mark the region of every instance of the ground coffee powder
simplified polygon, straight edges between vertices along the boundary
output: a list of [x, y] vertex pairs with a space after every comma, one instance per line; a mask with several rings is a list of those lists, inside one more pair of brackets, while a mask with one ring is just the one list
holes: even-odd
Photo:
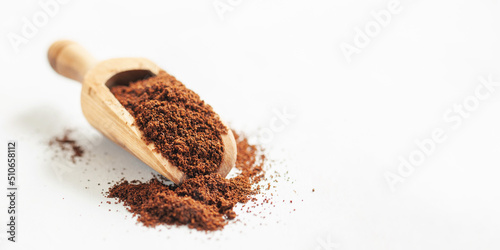
[[256, 146], [249, 144], [246, 138], [235, 135], [237, 142], [237, 156], [236, 167], [242, 172], [237, 176], [228, 180], [215, 173], [222, 160], [224, 149], [221, 136], [229, 132], [210, 106], [204, 103], [197, 94], [187, 88], [172, 76], [163, 71], [159, 75], [124, 86], [114, 86], [110, 90], [135, 119], [135, 123], [143, 132], [145, 142], [154, 143], [156, 149], [189, 177], [180, 185], [166, 185], [161, 175], [146, 182], [122, 180], [110, 188], [107, 196], [122, 201], [129, 211], [138, 216], [138, 220], [147, 226], [155, 226], [160, 224], [177, 225], [184, 225], [201, 230], [219, 230], [227, 224], [227, 220], [235, 218], [237, 214], [232, 210], [238, 202], [247, 202], [258, 190], [255, 185], [263, 175], [262, 163], [265, 158], [257, 158], [258, 150]]
[[62, 137], [55, 137], [49, 141], [49, 146], [57, 146], [60, 151], [66, 151], [70, 153], [70, 158], [73, 163], [76, 163], [76, 160], [80, 158], [84, 155], [85, 152], [82, 146], [79, 145], [76, 141], [76, 140], [70, 138], [70, 134], [72, 133], [72, 130], [66, 129]]
[[222, 135], [227, 134], [227, 130], [211, 107], [207, 104], [194, 92], [186, 87], [174, 77], [163, 71], [156, 76], [143, 80], [138, 81], [126, 86], [112, 86], [111, 91], [119, 101], [132, 115], [135, 119], [136, 124], [143, 132], [145, 142], [154, 143], [156, 149], [168, 160], [186, 174], [188, 178], [212, 173], [216, 171], [221, 163], [224, 151], [222, 140]]
[[144, 183], [136, 180], [131, 182], [122, 180], [110, 188], [107, 197], [116, 198], [126, 206], [128, 210], [138, 217], [138, 221], [147, 226], [155, 226], [163, 224], [172, 225], [187, 225], [191, 228], [209, 231], [222, 229], [227, 224], [227, 220], [233, 219], [237, 216], [233, 209], [238, 202], [245, 203], [251, 199], [251, 195], [259, 192], [258, 183], [264, 174], [263, 167], [266, 159], [264, 155], [259, 156], [259, 151], [257, 147], [248, 143], [247, 139], [233, 131], [236, 139], [238, 151], [237, 155], [236, 168], [241, 171], [235, 178], [226, 179], [215, 173], [197, 176], [187, 180], [179, 186], [165, 184], [163, 177], [156, 177]]

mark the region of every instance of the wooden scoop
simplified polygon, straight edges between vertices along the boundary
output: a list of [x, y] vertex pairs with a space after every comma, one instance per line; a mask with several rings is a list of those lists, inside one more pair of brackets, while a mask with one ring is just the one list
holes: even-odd
[[[182, 183], [187, 176], [153, 148], [156, 148], [152, 143], [148, 144], [142, 139], [143, 133], [135, 124], [132, 116], [120, 103], [111, 92], [109, 88], [116, 85], [123, 85], [158, 74], [161, 69], [154, 63], [144, 58], [117, 58], [99, 62], [93, 57], [81, 46], [75, 42], [62, 40], [56, 42], [49, 48], [48, 57], [51, 66], [57, 73], [82, 83], [81, 102], [83, 114], [90, 124], [110, 139], [134, 155], [155, 170], [177, 184]], [[229, 128], [227, 134], [222, 136], [224, 151], [223, 159], [217, 173], [225, 177], [235, 164], [237, 151], [234, 136]]]

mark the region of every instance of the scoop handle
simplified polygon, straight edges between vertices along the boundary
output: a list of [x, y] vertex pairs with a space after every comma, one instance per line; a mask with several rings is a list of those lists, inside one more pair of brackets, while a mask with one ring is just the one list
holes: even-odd
[[51, 66], [57, 73], [64, 76], [77, 81], [82, 82], [86, 74], [98, 61], [84, 48], [79, 44], [75, 42], [67, 40], [61, 40], [53, 43], [50, 47], [48, 51], [48, 59]]

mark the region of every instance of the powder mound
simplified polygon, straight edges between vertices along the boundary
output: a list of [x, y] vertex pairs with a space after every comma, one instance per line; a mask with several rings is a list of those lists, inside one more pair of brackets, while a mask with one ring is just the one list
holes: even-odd
[[227, 224], [227, 220], [233, 219], [237, 216], [233, 209], [237, 203], [245, 203], [249, 201], [252, 195], [258, 193], [258, 183], [264, 174], [263, 167], [266, 157], [259, 157], [259, 152], [256, 146], [250, 145], [245, 137], [239, 135], [234, 132], [238, 149], [236, 167], [242, 172], [232, 179], [226, 179], [215, 173], [197, 176], [186, 180], [180, 185], [167, 185], [162, 182], [160, 176], [143, 183], [137, 180], [130, 182], [123, 180], [110, 188], [107, 197], [116, 198], [129, 208], [128, 210], [138, 216], [138, 221], [147, 226], [155, 226], [163, 224], [172, 225], [183, 225], [200, 230], [210, 231], [222, 229]]
[[230, 179], [224, 179], [218, 174], [211, 174], [189, 179], [174, 190], [180, 196], [188, 196], [207, 205], [215, 206], [220, 214], [226, 214], [229, 218], [233, 217], [232, 208], [239, 202], [243, 203], [249, 200], [249, 195], [253, 193], [251, 187], [249, 180], [241, 176]]
[[217, 170], [222, 161], [224, 150], [222, 139], [222, 135], [227, 134], [227, 130], [211, 107], [207, 104], [194, 92], [186, 87], [173, 76], [162, 71], [156, 76], [135, 82], [127, 86], [113, 86], [111, 91], [119, 101], [135, 119], [135, 123], [143, 133], [145, 142], [154, 144], [156, 150], [189, 177], [213, 173]]
[[110, 189], [108, 197], [114, 197], [123, 202], [134, 215], [139, 215], [138, 221], [143, 223], [144, 225], [153, 227], [161, 224], [176, 225], [187, 225], [192, 228], [207, 230], [215, 230], [223, 228], [226, 223], [223, 217], [212, 207], [208, 207], [190, 197], [183, 197], [177, 196], [170, 186], [163, 184], [159, 179], [155, 178], [145, 183], [132, 184], [127, 181], [120, 182]]

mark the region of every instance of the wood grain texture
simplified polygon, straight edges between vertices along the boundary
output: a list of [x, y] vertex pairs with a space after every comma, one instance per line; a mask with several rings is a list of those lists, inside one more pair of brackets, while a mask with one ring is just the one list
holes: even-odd
[[64, 76], [77, 81], [81, 82], [86, 74], [97, 62], [95, 58], [89, 53], [80, 45], [74, 42], [67, 40], [63, 40], [54, 43], [49, 49], [48, 54], [49, 63], [56, 72]]

